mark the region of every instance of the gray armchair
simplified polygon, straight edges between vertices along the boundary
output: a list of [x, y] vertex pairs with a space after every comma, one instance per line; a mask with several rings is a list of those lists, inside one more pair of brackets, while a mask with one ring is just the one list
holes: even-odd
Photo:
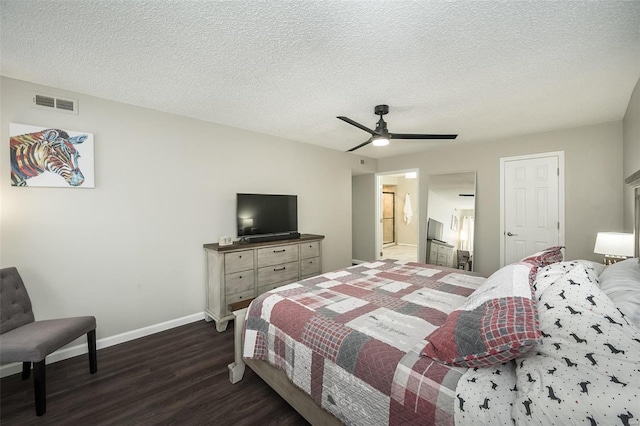
[[36, 413], [39, 417], [46, 413], [45, 358], [51, 353], [87, 333], [90, 367], [91, 375], [97, 371], [96, 337], [96, 319], [92, 316], [87, 316], [39, 321], [35, 321], [29, 296], [20, 275], [15, 267], [0, 269], [0, 363], [17, 362], [23, 362], [22, 379], [29, 379], [32, 362], [34, 371], [34, 385]]

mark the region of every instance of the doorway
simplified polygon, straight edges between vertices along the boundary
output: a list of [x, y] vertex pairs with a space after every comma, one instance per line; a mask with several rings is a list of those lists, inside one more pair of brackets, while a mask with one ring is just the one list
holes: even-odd
[[376, 174], [376, 259], [386, 258], [410, 262], [417, 262], [419, 234], [418, 199], [418, 170], [410, 170], [382, 173]]
[[501, 218], [500, 233], [500, 267], [510, 264], [545, 248], [564, 244], [564, 152], [551, 152], [524, 156], [501, 158], [500, 163], [501, 194], [500, 201]]

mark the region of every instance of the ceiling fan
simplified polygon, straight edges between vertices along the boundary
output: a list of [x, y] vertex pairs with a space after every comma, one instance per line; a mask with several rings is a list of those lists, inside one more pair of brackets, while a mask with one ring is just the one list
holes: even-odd
[[381, 116], [376, 126], [376, 130], [372, 130], [344, 116], [338, 116], [337, 118], [363, 130], [371, 134], [371, 137], [365, 142], [348, 150], [347, 152], [351, 152], [356, 150], [371, 143], [375, 146], [384, 146], [389, 144], [390, 139], [455, 139], [458, 134], [412, 134], [390, 133], [387, 128], [387, 124], [382, 117], [390, 111], [388, 105], [377, 105], [374, 110], [375, 114]]

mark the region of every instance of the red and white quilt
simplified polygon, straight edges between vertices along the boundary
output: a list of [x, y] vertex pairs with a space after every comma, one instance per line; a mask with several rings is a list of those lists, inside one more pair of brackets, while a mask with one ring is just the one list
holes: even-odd
[[445, 322], [448, 314], [463, 304], [468, 296], [487, 280], [464, 271], [421, 264], [382, 260], [328, 273], [279, 288], [255, 299], [248, 310], [245, 330], [244, 357], [268, 362], [284, 371], [293, 383], [308, 394], [321, 406], [346, 424], [425, 424], [454, 425], [454, 406], [456, 402], [456, 385], [467, 368], [445, 365], [421, 354], [429, 334]]

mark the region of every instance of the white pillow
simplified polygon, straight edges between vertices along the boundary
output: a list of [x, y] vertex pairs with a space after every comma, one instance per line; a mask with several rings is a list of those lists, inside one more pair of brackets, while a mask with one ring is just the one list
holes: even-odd
[[627, 315], [627, 318], [637, 326], [640, 327], [640, 264], [637, 258], [631, 258], [614, 264], [607, 267], [599, 276], [601, 290]]

